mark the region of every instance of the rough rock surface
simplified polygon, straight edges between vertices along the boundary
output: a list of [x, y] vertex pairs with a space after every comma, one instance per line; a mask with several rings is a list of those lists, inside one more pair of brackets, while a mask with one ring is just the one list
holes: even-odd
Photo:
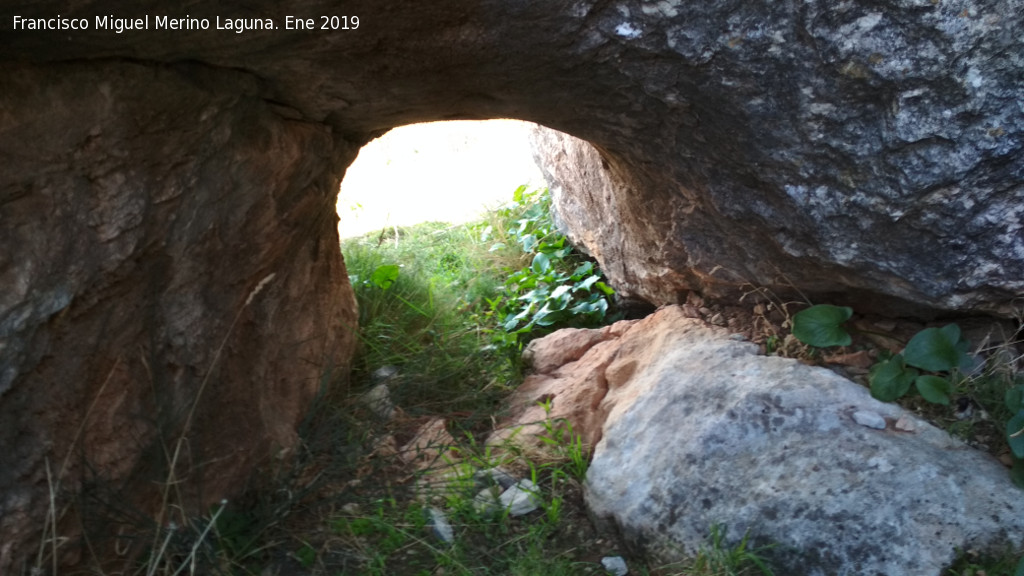
[[[586, 500], [595, 517], [613, 526], [635, 548], [666, 562], [676, 561], [702, 544], [712, 524], [722, 524], [737, 540], [748, 529], [755, 544], [777, 543], [770, 553], [779, 574], [936, 576], [955, 556], [955, 549], [984, 549], [1024, 543], [1024, 533], [1016, 519], [1024, 509], [1006, 469], [991, 457], [970, 448], [897, 406], [872, 400], [867, 389], [826, 370], [783, 358], [758, 356], [753, 345], [730, 338], [728, 332], [687, 317], [674, 305], [629, 326], [613, 338], [604, 338], [577, 359], [530, 378], [523, 388], [524, 408], [534, 394], [541, 393], [589, 439], [599, 437], [586, 481]], [[540, 361], [567, 336], [557, 332], [537, 345], [533, 355]], [[603, 420], [567, 408], [588, 404]], [[527, 423], [537, 418], [527, 410], [518, 422]]]
[[[622, 229], [598, 242], [626, 241], [617, 280], [624, 294], [673, 303], [686, 287], [725, 292], [747, 282], [778, 288], [794, 284], [810, 295], [857, 306], [912, 301], [925, 306], [1010, 312], [1024, 277], [1021, 39], [1024, 14], [1019, 0], [738, 2], [454, 1], [422, 3], [358, 0], [344, 3], [256, 0], [204, 4], [150, 0], [5, 2], [0, 59], [0, 394], [0, 571], [18, 563], [45, 516], [45, 461], [62, 462], [69, 448], [85, 450], [99, 474], [128, 493], [160, 476], [158, 460], [138, 457], [168, 420], [181, 422], [203, 381], [207, 383], [193, 426], [190, 459], [240, 473], [236, 458], [257, 460], [255, 444], [286, 443], [291, 415], [303, 404], [326, 357], [341, 363], [347, 346], [337, 327], [351, 306], [332, 228], [331, 195], [359, 145], [392, 127], [416, 121], [508, 117], [535, 121], [585, 139], [602, 152], [620, 200], [598, 216]], [[14, 17], [86, 19], [88, 30], [14, 29]], [[157, 29], [157, 15], [208, 20], [208, 28]], [[149, 29], [117, 32], [97, 18], [145, 18]], [[270, 19], [274, 30], [226, 30], [239, 19]], [[313, 19], [314, 30], [285, 30], [287, 15]], [[360, 18], [358, 29], [340, 30], [341, 16]], [[233, 484], [237, 473], [224, 473], [210, 489]], [[248, 295], [268, 277], [264, 290], [245, 307]]]
[[[1019, 168], [1006, 182], [1008, 193], [984, 190], [957, 181], [927, 186], [927, 190], [886, 191], [868, 199], [864, 189], [882, 183], [851, 184], [845, 192], [818, 185], [810, 193], [805, 184], [780, 186], [790, 197], [774, 208], [767, 207], [770, 195], [753, 195], [746, 201], [733, 197], [708, 220], [696, 200], [680, 208], [679, 200], [647, 198], [650, 190], [616, 167], [613, 155], [565, 133], [538, 126], [532, 135], [536, 158], [550, 185], [556, 224], [580, 249], [596, 258], [623, 299], [642, 299], [656, 304], [683, 303], [687, 289], [697, 289], [709, 296], [727, 296], [756, 287], [766, 288], [781, 296], [794, 294], [793, 286], [818, 301], [838, 301], [875, 313], [931, 315], [928, 309], [976, 310], [1012, 316], [1014, 294], [1020, 294], [1024, 286], [1012, 277], [1016, 264], [1006, 267], [1004, 258], [1024, 249], [1024, 234], [1019, 224], [1024, 199]], [[762, 211], [755, 222], [729, 221], [725, 214], [743, 219], [747, 211]], [[1018, 166], [1024, 162], [1020, 147], [1008, 154]], [[958, 217], [951, 217], [949, 205], [961, 206]], [[893, 170], [921, 170], [917, 165]], [[995, 214], [1002, 210], [1008, 215], [1005, 221]], [[903, 155], [917, 161], [917, 152]], [[664, 213], [675, 213], [666, 221]], [[994, 197], [996, 209], [989, 208]]]
[[[189, 61], [251, 74], [266, 88], [266, 97], [293, 109], [300, 118], [330, 125], [336, 138], [360, 144], [371, 134], [414, 121], [506, 117], [531, 120], [587, 140], [602, 152], [618, 201], [591, 208], [605, 254], [621, 242], [626, 263], [614, 277], [623, 292], [659, 303], [676, 302], [688, 287], [710, 292], [735, 290], [746, 282], [779, 289], [792, 285], [809, 294], [875, 307], [908, 301], [932, 307], [1012, 312], [1012, 300], [1024, 290], [1024, 96], [1022, 66], [1024, 13], [1019, 0], [892, 0], [887, 2], [814, 0], [800, 3], [581, 1], [465, 3], [448, 0], [423, 4], [361, 0], [345, 3], [344, 13], [360, 17], [358, 30], [322, 30], [320, 14], [341, 16], [335, 6], [307, 0], [291, 3], [286, 11], [270, 0], [186, 8], [154, 0], [63, 3], [41, 0], [19, 11], [26, 17], [62, 15], [90, 19], [89, 31], [13, 31], [3, 58], [42, 65], [74, 55], [77, 59], [127, 57], [147, 65]], [[209, 19], [211, 29], [151, 30], [122, 34], [95, 29], [96, 15], [166, 14]], [[217, 18], [271, 18], [277, 30], [217, 31]], [[316, 31], [284, 30], [287, 15], [315, 18]], [[605, 234], [611, 222], [621, 228], [619, 234]]]
[[[545, 431], [545, 420], [567, 419], [586, 446], [593, 447], [600, 440], [609, 411], [617, 399], [622, 376], [627, 376], [637, 362], [648, 363], [654, 359], [641, 353], [646, 349], [656, 349], [649, 344], [662, 336], [648, 331], [630, 331], [638, 321], [625, 320], [599, 329], [563, 329], [530, 343], [524, 353], [524, 359], [533, 369], [508, 400], [509, 412], [515, 416], [502, 424], [489, 440], [490, 444], [498, 444], [511, 437], [518, 443], [531, 439], [536, 440], [534, 447], [542, 450], [545, 444], [536, 438]], [[609, 379], [609, 365], [624, 349], [633, 352], [631, 364], [623, 370], [613, 370]], [[521, 447], [530, 448], [529, 442]]]
[[[331, 210], [339, 171], [332, 135], [324, 126], [284, 117], [260, 97], [256, 84], [248, 76], [193, 67], [163, 68], [122, 63], [98, 64], [6, 69], [0, 80], [0, 253], [0, 527], [0, 573], [21, 574], [18, 557], [39, 544], [41, 523], [48, 513], [48, 470], [61, 495], [89, 486], [82, 497], [89, 510], [78, 509], [99, 555], [110, 554], [112, 543], [103, 536], [150, 529], [146, 523], [100, 527], [110, 517], [126, 518], [122, 510], [154, 511], [169, 475], [169, 455], [180, 447], [176, 468], [185, 505], [194, 509], [239, 492], [253, 468], [294, 447], [297, 427], [319, 386], [345, 368], [353, 342], [354, 302], [339, 253]], [[69, 513], [59, 535], [73, 538], [78, 524]], [[79, 548], [69, 543], [62, 548], [72, 559]]]

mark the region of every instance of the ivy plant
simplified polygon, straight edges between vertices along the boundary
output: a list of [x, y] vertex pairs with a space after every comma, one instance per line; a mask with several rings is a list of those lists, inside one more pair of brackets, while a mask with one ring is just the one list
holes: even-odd
[[[565, 236], [558, 233], [550, 216], [550, 198], [546, 190], [527, 192], [524, 186], [515, 191], [511, 211], [518, 211], [520, 215], [507, 232], [507, 237], [532, 258], [528, 266], [511, 272], [504, 284], [500, 297], [488, 302], [506, 336], [498, 336], [497, 340], [505, 344], [521, 344], [523, 338], [539, 329], [552, 329], [564, 326], [601, 324], [606, 318], [614, 290], [604, 282], [602, 274], [593, 263], [576, 253]], [[492, 250], [507, 248], [503, 242], [492, 246]]]
[[821, 348], [833, 346], [846, 346], [852, 343], [851, 335], [842, 326], [852, 315], [852, 308], [823, 304], [812, 306], [795, 314], [792, 320], [792, 335], [805, 344]]
[[[962, 339], [960, 329], [955, 323], [939, 328], [927, 328], [917, 333], [908, 343], [903, 352], [873, 366], [868, 375], [872, 396], [883, 401], [893, 401], [908, 393], [912, 386], [929, 402], [948, 405], [953, 391], [952, 379], [960, 371], [969, 370], [973, 360], [967, 352], [969, 345]], [[794, 314], [792, 333], [801, 342], [815, 347], [846, 346], [852, 344], [852, 337], [843, 325], [852, 315], [852, 308], [824, 304], [813, 306]]]
[[893, 401], [907, 393], [912, 383], [921, 395], [930, 402], [948, 405], [953, 391], [952, 379], [961, 371], [966, 371], [971, 367], [972, 359], [967, 351], [969, 344], [962, 339], [960, 328], [954, 323], [940, 328], [926, 328], [917, 333], [908, 343], [902, 352], [883, 362], [877, 364], [870, 370], [869, 381], [872, 395], [882, 401]]
[[[925, 328], [914, 335], [901, 352], [874, 365], [869, 372], [870, 393], [878, 400], [892, 402], [905, 395], [914, 387], [926, 401], [948, 406], [954, 391], [954, 383], [964, 374], [968, 374], [975, 370], [978, 361], [969, 354], [969, 343], [964, 340], [959, 325], [949, 324], [942, 327]], [[805, 344], [820, 347], [850, 344], [852, 339], [842, 324], [853, 315], [850, 308], [827, 305], [816, 305], [794, 314], [792, 335]], [[1005, 430], [1006, 439], [1012, 454], [1011, 478], [1017, 486], [1024, 488], [1024, 378], [1018, 376], [1015, 385], [1007, 389], [1004, 396], [1004, 403], [1011, 417], [1006, 421]], [[1020, 559], [1015, 576], [1024, 576], [1024, 559]]]

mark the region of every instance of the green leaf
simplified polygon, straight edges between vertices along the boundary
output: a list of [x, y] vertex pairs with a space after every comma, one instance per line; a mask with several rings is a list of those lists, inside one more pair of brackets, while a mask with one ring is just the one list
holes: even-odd
[[602, 291], [605, 295], [610, 296], [616, 293], [614, 289], [603, 282], [599, 281], [595, 283], [595, 287]]
[[[556, 256], [561, 257], [565, 255], [560, 253], [563, 248], [566, 238], [563, 236], [559, 236], [555, 240], [551, 241], [542, 242], [538, 245], [537, 249]], [[571, 247], [566, 250], [571, 251]]]
[[572, 275], [574, 277], [581, 277], [591, 273], [594, 267], [592, 262], [587, 261], [576, 268]]
[[567, 295], [559, 298], [552, 298], [547, 301], [546, 306], [551, 310], [563, 310], [567, 307], [571, 300], [571, 297]]
[[532, 234], [520, 237], [520, 242], [522, 245], [523, 251], [527, 253], [531, 253], [536, 246], [538, 241], [536, 236]]
[[[1014, 457], [1011, 472], [1011, 478], [1015, 485], [1020, 488], [1024, 488], [1024, 461], [1020, 458]], [[1024, 575], [1024, 572], [1021, 571], [1021, 564], [1024, 564], [1024, 559], [1022, 559], [1015, 572], [1015, 576], [1020, 576]]]
[[922, 375], [915, 380], [915, 384], [918, 390], [924, 398], [930, 402], [945, 405], [949, 404], [952, 391], [952, 385], [948, 379], [932, 375]]
[[577, 284], [577, 288], [584, 290], [589, 291], [592, 286], [600, 280], [600, 276], [596, 275], [592, 275]]
[[570, 312], [574, 315], [585, 315], [590, 313], [596, 310], [596, 305], [591, 302], [581, 302], [570, 309]]
[[549, 326], [557, 322], [563, 321], [569, 317], [568, 311], [562, 310], [553, 310], [547, 304], [534, 315], [532, 322], [541, 326]]
[[908, 343], [903, 353], [908, 364], [926, 370], [935, 372], [948, 371], [961, 365], [964, 360], [966, 346], [957, 346], [960, 341], [960, 328], [953, 323], [942, 328], [927, 328], [917, 333]]
[[552, 299], [558, 299], [571, 290], [573, 286], [566, 285], [562, 285], [557, 287], [551, 292], [550, 297]]
[[542, 274], [546, 272], [550, 269], [550, 261], [547, 255], [543, 253], [537, 253], [532, 261], [531, 268], [535, 274]]
[[898, 354], [889, 360], [874, 365], [871, 369], [869, 375], [869, 381], [872, 396], [882, 401], [891, 402], [906, 394], [917, 375], [917, 371], [906, 366], [903, 357]]
[[979, 358], [973, 356], [969, 353], [970, 343], [961, 339], [955, 346], [959, 359], [958, 368], [967, 375], [972, 372], [977, 368], [985, 362]]
[[381, 265], [375, 269], [370, 278], [371, 282], [383, 290], [387, 290], [395, 282], [399, 275], [400, 267], [397, 265]]
[[1019, 411], [1016, 415], [1007, 422], [1006, 431], [1008, 443], [1014, 455], [1018, 458], [1024, 458], [1024, 431], [1024, 411]]
[[1015, 413], [1024, 410], [1024, 386], [1017, 385], [1006, 390], [1004, 397], [1005, 405], [1010, 412]]
[[792, 333], [797, 339], [806, 344], [817, 347], [844, 346], [851, 344], [852, 340], [848, 332], [840, 325], [852, 316], [852, 308], [824, 304], [810, 307], [797, 313], [793, 317], [793, 326]]
[[961, 331], [958, 325], [954, 324], [950, 324], [938, 329], [941, 333], [945, 335], [950, 341], [955, 343], [961, 341]]
[[540, 303], [546, 301], [549, 297], [549, 295], [546, 287], [539, 287], [531, 290], [518, 298], [518, 300], [530, 303]]
[[513, 193], [513, 201], [516, 203], [523, 203], [524, 198], [524, 194], [527, 190], [528, 187], [525, 185], [520, 185]]
[[529, 273], [527, 268], [525, 273], [518, 274], [514, 277], [510, 277], [508, 282], [505, 284], [510, 286], [510, 283], [518, 286], [517, 290], [521, 291], [524, 290], [533, 289], [537, 284], [537, 276]]
[[311, 568], [315, 562], [316, 558], [316, 550], [308, 544], [305, 544], [294, 554], [304, 568]]

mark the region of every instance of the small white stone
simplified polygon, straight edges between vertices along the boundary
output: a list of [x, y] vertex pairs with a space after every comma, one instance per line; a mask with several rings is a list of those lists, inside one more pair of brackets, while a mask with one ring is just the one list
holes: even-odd
[[852, 417], [855, 422], [863, 426], [880, 430], [886, 428], [886, 422], [884, 418], [876, 412], [870, 411], [858, 411], [853, 413]]
[[382, 383], [375, 386], [362, 397], [363, 402], [375, 415], [384, 420], [389, 420], [395, 415], [395, 407], [390, 398], [390, 394], [388, 386]]
[[499, 499], [500, 504], [502, 508], [508, 510], [509, 516], [519, 516], [527, 514], [541, 507], [542, 501], [538, 493], [539, 489], [531, 480], [523, 479], [503, 492]]
[[903, 432], [912, 432], [916, 431], [916, 426], [912, 418], [910, 418], [907, 414], [903, 414], [897, 421], [894, 426], [895, 429]]
[[500, 466], [475, 472], [473, 476], [475, 483], [479, 486], [485, 486], [498, 485], [503, 489], [507, 489], [516, 483], [516, 478]]
[[478, 492], [474, 498], [473, 504], [474, 508], [478, 513], [484, 514], [497, 513], [500, 504], [497, 491], [494, 487], [489, 487]]
[[450, 544], [454, 543], [454, 532], [444, 513], [440, 510], [434, 507], [430, 507], [425, 510], [427, 517], [427, 526], [432, 534], [438, 539], [446, 544]]
[[390, 365], [385, 365], [374, 371], [371, 376], [372, 380], [376, 382], [385, 382], [390, 380], [397, 376], [399, 372], [397, 367]]
[[626, 576], [629, 572], [626, 562], [621, 556], [610, 556], [601, 558], [601, 564], [606, 571], [613, 576]]

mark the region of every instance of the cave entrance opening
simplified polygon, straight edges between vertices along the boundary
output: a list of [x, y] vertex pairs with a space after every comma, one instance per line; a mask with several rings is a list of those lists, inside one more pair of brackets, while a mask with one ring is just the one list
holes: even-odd
[[[523, 368], [520, 351], [531, 340], [563, 327], [592, 328], [614, 319], [614, 294], [595, 262], [575, 249], [556, 225], [541, 169], [535, 163], [531, 135], [536, 125], [511, 120], [417, 125], [394, 131], [365, 147], [342, 182], [338, 203], [341, 220], [341, 249], [357, 304], [360, 345], [352, 365], [353, 392], [383, 394], [407, 415], [421, 417], [462, 414], [459, 425], [475, 436], [486, 433], [503, 399], [516, 387]], [[550, 158], [539, 159], [550, 171]]]
[[536, 188], [547, 186], [533, 156], [529, 135], [536, 125], [525, 121], [501, 119], [497, 120], [432, 122], [398, 127], [364, 146], [355, 162], [350, 166], [341, 185], [337, 203], [340, 236], [345, 239], [381, 230], [385, 227], [409, 226], [424, 222], [462, 223], [478, 218], [485, 209], [492, 208], [510, 200], [515, 189], [521, 185]]
[[352, 380], [357, 390], [367, 390], [385, 380], [388, 400], [408, 414], [430, 416], [456, 411], [488, 414], [514, 383], [504, 352], [495, 348], [489, 330], [496, 328], [495, 319], [504, 312], [503, 284], [510, 271], [531, 264], [515, 243], [506, 241], [507, 250], [491, 250], [501, 239], [499, 232], [513, 226], [511, 219], [488, 229], [490, 217], [512, 202], [518, 188], [541, 189], [547, 187], [535, 162], [530, 139], [535, 124], [513, 120], [435, 122], [398, 127], [364, 146], [342, 180], [337, 203], [341, 248], [358, 305], [360, 345], [352, 366]]
[[[345, 477], [345, 498], [371, 513], [376, 527], [394, 517], [407, 526], [409, 518], [424, 518], [424, 495], [428, 495], [432, 526], [448, 525], [460, 539], [464, 527], [484, 535], [460, 549], [458, 562], [497, 564], [502, 572], [531, 573], [564, 572], [562, 566], [526, 564], [519, 542], [547, 558], [565, 558], [598, 539], [584, 507], [580, 485], [589, 455], [583, 441], [563, 419], [550, 416], [552, 394], [543, 399], [532, 428], [548, 440], [528, 440], [521, 451], [513, 440], [525, 426], [506, 420], [514, 407], [533, 403], [533, 394], [517, 398], [527, 367], [522, 351], [530, 341], [565, 327], [594, 328], [616, 320], [612, 291], [594, 263], [576, 250], [556, 226], [551, 208], [553, 201], [533, 160], [532, 126], [506, 122], [432, 124], [396, 130], [364, 148], [342, 184], [339, 199], [343, 256], [358, 310], [358, 346], [352, 361], [346, 400], [329, 437], [330, 450], [355, 445], [359, 451], [336, 460], [358, 465], [354, 482]], [[559, 514], [539, 515], [552, 530], [536, 530], [538, 515], [510, 521], [512, 513], [500, 515], [500, 530], [493, 530], [482, 505], [494, 487], [468, 491], [461, 488], [463, 478], [496, 478], [496, 469], [508, 480], [497, 498], [509, 498], [513, 486], [543, 486]], [[411, 553], [386, 559], [393, 573], [412, 573], [439, 560], [434, 546], [405, 546]], [[538, 143], [546, 173], [562, 153]], [[566, 541], [549, 539], [554, 530], [580, 535]], [[346, 439], [367, 438], [365, 447]], [[334, 430], [348, 430], [342, 442]]]

